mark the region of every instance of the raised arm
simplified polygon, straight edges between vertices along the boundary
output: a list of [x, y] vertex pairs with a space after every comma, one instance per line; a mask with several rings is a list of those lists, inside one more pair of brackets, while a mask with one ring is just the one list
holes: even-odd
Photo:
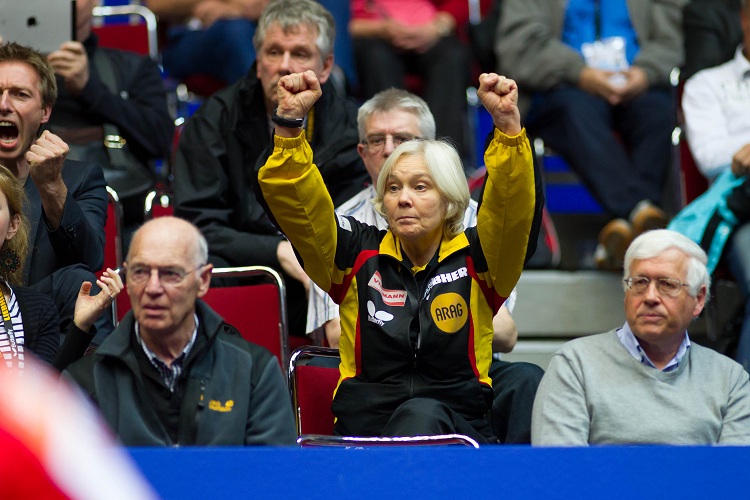
[[493, 139], [485, 153], [485, 163], [487, 167], [487, 176], [477, 219], [477, 231], [483, 258], [486, 262], [487, 271], [482, 277], [497, 295], [494, 306], [496, 312], [515, 286], [522, 270], [527, 250], [536, 205], [534, 168], [531, 147], [521, 124], [519, 111], [517, 106], [518, 88], [515, 81], [495, 74], [484, 74], [480, 76], [479, 98], [491, 115], [496, 128]]

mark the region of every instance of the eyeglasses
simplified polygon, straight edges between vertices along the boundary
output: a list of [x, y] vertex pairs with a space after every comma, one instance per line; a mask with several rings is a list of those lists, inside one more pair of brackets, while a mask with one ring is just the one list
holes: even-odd
[[134, 284], [145, 284], [150, 278], [154, 270], [157, 272], [159, 280], [162, 285], [178, 285], [191, 273], [202, 268], [206, 264], [202, 264], [194, 268], [186, 271], [179, 268], [169, 267], [160, 267], [154, 268], [147, 266], [135, 266], [125, 268], [127, 281]]
[[362, 140], [362, 144], [375, 153], [381, 152], [384, 148], [387, 141], [387, 137], [391, 137], [393, 142], [394, 148], [399, 146], [404, 143], [414, 140], [421, 140], [421, 137], [403, 133], [404, 134], [384, 134], [372, 135]]
[[683, 283], [677, 279], [663, 278], [652, 279], [644, 276], [637, 276], [625, 279], [624, 280], [627, 288], [637, 294], [642, 294], [647, 291], [652, 281], [653, 281], [659, 294], [672, 297], [679, 295], [683, 287], [690, 286], [686, 283]]

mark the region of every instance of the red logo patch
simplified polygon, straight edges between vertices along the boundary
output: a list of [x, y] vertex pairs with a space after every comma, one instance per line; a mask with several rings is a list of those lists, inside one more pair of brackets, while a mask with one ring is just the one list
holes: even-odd
[[390, 290], [383, 288], [381, 276], [377, 270], [369, 281], [368, 285], [379, 292], [385, 304], [391, 306], [396, 306], [401, 307], [405, 305], [407, 296], [407, 292], [402, 290]]

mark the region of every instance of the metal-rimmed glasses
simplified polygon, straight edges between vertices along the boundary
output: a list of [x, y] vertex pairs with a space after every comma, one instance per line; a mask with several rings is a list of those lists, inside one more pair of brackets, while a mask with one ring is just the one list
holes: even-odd
[[196, 267], [186, 271], [178, 267], [154, 267], [141, 265], [137, 265], [123, 268], [128, 282], [134, 284], [144, 284], [149, 280], [153, 272], [156, 271], [161, 285], [178, 285], [191, 273], [200, 269], [207, 264], [201, 264]]
[[635, 276], [623, 280], [628, 289], [636, 294], [642, 294], [646, 292], [652, 282], [654, 282], [658, 293], [665, 296], [674, 297], [680, 294], [683, 288], [690, 285], [676, 279], [668, 278], [657, 278], [653, 279], [645, 276]]
[[399, 133], [397, 134], [373, 134], [362, 140], [361, 143], [367, 147], [371, 152], [376, 153], [382, 152], [386, 144], [388, 136], [392, 139], [394, 148], [399, 146], [404, 143], [414, 140], [421, 140], [422, 138], [411, 134], [403, 133]]

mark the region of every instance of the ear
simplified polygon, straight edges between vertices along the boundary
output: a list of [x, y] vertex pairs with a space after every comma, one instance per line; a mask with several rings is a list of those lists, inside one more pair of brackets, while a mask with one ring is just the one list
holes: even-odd
[[324, 61], [323, 68], [320, 73], [316, 75], [321, 85], [327, 81], [330, 76], [334, 63], [334, 58], [333, 54], [329, 54]]
[[364, 162], [365, 158], [365, 148], [364, 144], [360, 143], [358, 143], [357, 146], [357, 151], [359, 155], [362, 159]]
[[696, 297], [697, 302], [694, 308], [693, 315], [694, 318], [697, 318], [700, 314], [705, 306], [705, 302], [707, 290], [705, 286], [702, 286], [699, 291]]
[[20, 214], [15, 214], [10, 221], [8, 231], [6, 235], [6, 241], [10, 241], [17, 233], [21, 223], [21, 218]]
[[201, 272], [199, 279], [199, 289], [197, 295], [199, 298], [204, 296], [209, 290], [212, 272], [213, 264], [207, 263]]
[[48, 122], [51, 115], [51, 110], [53, 109], [49, 106], [45, 106], [42, 110], [43, 112], [42, 119], [41, 117], [40, 123], [46, 123]]

